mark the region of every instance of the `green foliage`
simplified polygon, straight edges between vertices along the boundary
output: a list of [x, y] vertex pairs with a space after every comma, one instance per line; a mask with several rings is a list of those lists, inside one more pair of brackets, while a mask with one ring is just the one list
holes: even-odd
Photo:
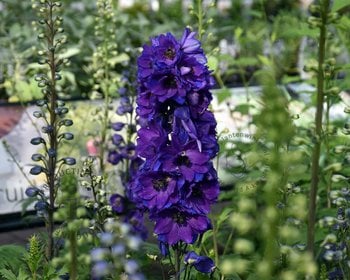
[[4, 245], [0, 246], [0, 269], [8, 268], [13, 271], [16, 271], [22, 264], [22, 258], [24, 254], [26, 251], [22, 246], [14, 245]]

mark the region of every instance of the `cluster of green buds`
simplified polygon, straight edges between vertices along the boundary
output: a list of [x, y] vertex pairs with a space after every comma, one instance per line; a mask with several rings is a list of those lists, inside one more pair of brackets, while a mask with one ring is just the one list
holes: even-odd
[[91, 218], [92, 223], [89, 228], [95, 233], [101, 232], [103, 229], [103, 225], [107, 217], [111, 216], [112, 210], [107, 200], [107, 191], [105, 188], [105, 180], [102, 175], [96, 175], [96, 160], [92, 157], [88, 157], [83, 163], [82, 169], [80, 173], [81, 181], [81, 186], [93, 195], [89, 198], [85, 199], [84, 205], [88, 212], [89, 217]]
[[93, 114], [92, 120], [98, 124], [99, 129], [93, 136], [98, 147], [98, 153], [100, 174], [105, 176], [106, 154], [110, 137], [109, 131], [110, 119], [112, 115], [113, 106], [112, 102], [113, 98], [117, 97], [117, 86], [120, 80], [120, 76], [115, 71], [116, 65], [124, 60], [128, 60], [127, 55], [118, 55], [116, 40], [117, 23], [114, 4], [112, 0], [97, 0], [96, 4], [97, 8], [97, 14], [95, 18], [95, 28], [96, 48], [93, 54], [92, 65], [91, 63], [90, 70], [93, 75], [93, 91], [91, 97], [93, 99], [103, 99], [101, 106], [98, 106]]
[[209, 38], [213, 36], [213, 34], [212, 33], [208, 33], [207, 30], [209, 27], [213, 22], [213, 18], [207, 16], [210, 9], [215, 7], [215, 2], [211, 2], [204, 6], [203, 1], [204, 0], [196, 0], [198, 1], [193, 1], [195, 2], [195, 6], [191, 5], [189, 7], [189, 14], [194, 17], [194, 18], [198, 24], [198, 29], [197, 27], [198, 33], [198, 37], [200, 41], [202, 37], [202, 36], [206, 34], [207, 32], [207, 37]]
[[[61, 224], [60, 229], [56, 231], [57, 237], [63, 239], [66, 253], [61, 257], [53, 258], [53, 263], [56, 267], [65, 266], [68, 268], [70, 279], [77, 279], [79, 273], [78, 269], [89, 264], [89, 254], [83, 254], [82, 245], [89, 244], [84, 236], [88, 230], [90, 222], [87, 216], [87, 212], [79, 192], [79, 188], [78, 180], [74, 174], [64, 174], [60, 179], [60, 191], [57, 200], [58, 209], [54, 214], [55, 221], [59, 222]], [[81, 244], [79, 241], [85, 240], [85, 244]]]
[[72, 133], [66, 131], [66, 127], [70, 127], [74, 122], [66, 117], [68, 110], [63, 101], [59, 100], [59, 93], [57, 89], [57, 83], [61, 78], [60, 72], [63, 65], [69, 62], [65, 59], [60, 57], [59, 52], [66, 42], [66, 38], [62, 35], [63, 31], [62, 24], [62, 17], [59, 16], [61, 8], [61, 2], [57, 1], [43, 0], [38, 1], [33, 1], [33, 8], [38, 14], [38, 28], [39, 32], [38, 39], [42, 42], [41, 47], [43, 49], [37, 52], [40, 57], [39, 64], [42, 65], [41, 73], [36, 75], [35, 79], [44, 96], [42, 100], [36, 101], [39, 109], [33, 113], [34, 117], [41, 120], [44, 124], [41, 129], [41, 135], [30, 140], [31, 144], [43, 147], [42, 151], [32, 155], [32, 160], [36, 163], [29, 172], [33, 175], [45, 174], [45, 183], [40, 187], [30, 187], [25, 193], [30, 197], [37, 197], [38, 201], [35, 205], [36, 210], [44, 214], [48, 235], [47, 258], [50, 259], [54, 256], [54, 243], [53, 239], [54, 225], [53, 214], [55, 209], [55, 205], [59, 184], [60, 170], [66, 166], [74, 165], [76, 162], [74, 158], [61, 156], [59, 151], [62, 146], [63, 142], [72, 140], [74, 138]]
[[[323, 4], [325, 3], [321, 3], [319, 4], [313, 4], [309, 6], [309, 10], [312, 16], [311, 15], [308, 19], [308, 23], [311, 28], [317, 28], [321, 27], [324, 23], [329, 24], [337, 24], [339, 21], [341, 17], [337, 12], [333, 12], [329, 11], [328, 7], [325, 6], [328, 6]], [[329, 0], [323, 0], [320, 2], [324, 2], [328, 1], [329, 4]]]

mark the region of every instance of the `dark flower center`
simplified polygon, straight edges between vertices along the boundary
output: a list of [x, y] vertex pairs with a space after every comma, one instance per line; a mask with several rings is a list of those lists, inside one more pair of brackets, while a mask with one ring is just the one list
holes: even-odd
[[175, 165], [178, 166], [182, 166], [191, 167], [192, 164], [191, 163], [190, 159], [183, 153], [180, 154], [180, 155], [176, 157], [175, 161]]
[[160, 179], [153, 179], [152, 181], [153, 187], [156, 191], [160, 191], [165, 190], [168, 184], [169, 180], [169, 178], [164, 178]]
[[192, 193], [191, 193], [193, 197], [197, 198], [201, 198], [202, 196], [202, 191], [198, 188], [193, 188], [192, 191]]
[[175, 56], [175, 52], [174, 49], [173, 49], [170, 47], [168, 47], [164, 53], [165, 58], [172, 60], [173, 60]]
[[174, 76], [170, 75], [168, 76], [164, 79], [164, 83], [165, 87], [170, 88], [176, 88], [177, 86], [177, 84]]
[[173, 219], [177, 224], [182, 225], [186, 224], [187, 220], [187, 219], [185, 214], [181, 212], [178, 212], [174, 214]]

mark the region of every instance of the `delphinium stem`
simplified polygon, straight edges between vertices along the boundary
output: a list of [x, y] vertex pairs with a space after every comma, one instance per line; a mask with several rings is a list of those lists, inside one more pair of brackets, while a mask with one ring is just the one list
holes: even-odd
[[178, 245], [174, 246], [175, 259], [175, 278], [176, 280], [180, 280], [180, 274], [181, 262], [180, 257], [181, 259], [181, 251], [179, 247], [181, 247], [177, 244]]
[[116, 46], [113, 40], [115, 37], [115, 30], [113, 6], [113, 1], [109, 0], [97, 0], [96, 3], [98, 9], [97, 14], [96, 21], [95, 34], [96, 38], [100, 40], [100, 42], [94, 55], [97, 58], [96, 65], [97, 66], [95, 76], [97, 84], [104, 98], [100, 124], [101, 125], [99, 139], [100, 144], [99, 147], [99, 172], [104, 178], [107, 175], [105, 171], [106, 157], [107, 143], [109, 135], [108, 130], [110, 122], [109, 117], [110, 107], [112, 98], [111, 93], [111, 86], [114, 82], [112, 70], [112, 66], [110, 64], [110, 58], [117, 55]]
[[314, 254], [315, 225], [316, 217], [316, 201], [319, 178], [319, 163], [322, 138], [322, 129], [323, 107], [324, 99], [325, 79], [323, 66], [325, 59], [325, 49], [327, 37], [327, 21], [330, 4], [330, 0], [321, 1], [320, 10], [320, 18], [321, 22], [320, 27], [320, 32], [318, 56], [317, 88], [317, 104], [315, 120], [315, 143], [312, 155], [311, 178], [311, 185], [309, 197], [308, 229], [307, 234], [307, 248], [310, 253]]
[[68, 132], [59, 133], [61, 128], [71, 126], [74, 121], [64, 118], [69, 109], [64, 106], [64, 102], [58, 100], [58, 92], [56, 88], [56, 81], [61, 79], [59, 72], [62, 65], [67, 64], [68, 60], [59, 57], [57, 53], [59, 49], [66, 41], [64, 37], [58, 37], [58, 34], [65, 32], [61, 26], [63, 18], [54, 14], [60, 10], [61, 2], [49, 0], [42, 0], [39, 2], [33, 1], [33, 9], [37, 9], [40, 20], [38, 21], [42, 30], [37, 38], [45, 40], [43, 50], [38, 51], [39, 56], [45, 56], [39, 60], [39, 64], [48, 66], [45, 73], [38, 74], [35, 78], [44, 95], [44, 100], [39, 100], [37, 103], [41, 109], [33, 113], [34, 117], [43, 119], [42, 133], [46, 135], [46, 140], [42, 137], [36, 137], [31, 139], [31, 145], [44, 145], [44, 154], [37, 153], [32, 155], [32, 160], [38, 163], [33, 166], [29, 172], [33, 175], [38, 175], [45, 172], [45, 184], [43, 188], [48, 191], [48, 195], [43, 195], [45, 191], [35, 187], [30, 189], [26, 194], [31, 197], [36, 197], [40, 200], [34, 206], [36, 210], [44, 213], [46, 227], [48, 236], [46, 250], [46, 259], [51, 260], [55, 255], [54, 236], [54, 220], [53, 215], [55, 211], [55, 202], [57, 195], [60, 172], [60, 168], [64, 165], [74, 165], [76, 161], [71, 157], [58, 158], [58, 150], [61, 140], [72, 140], [74, 135]]
[[[55, 77], [56, 73], [56, 68], [55, 53], [54, 40], [56, 31], [54, 26], [53, 17], [53, 9], [54, 5], [53, 2], [49, 2], [49, 15], [47, 24], [49, 33], [47, 34], [48, 44], [49, 61], [50, 73], [50, 102], [48, 106], [49, 114], [49, 125], [53, 128], [49, 134], [49, 150], [57, 151], [57, 138], [56, 115], [57, 98], [56, 85], [56, 81]], [[54, 255], [54, 237], [53, 239], [54, 223], [53, 216], [55, 204], [55, 173], [57, 162], [57, 158], [58, 157], [54, 156], [49, 157], [48, 168], [49, 203], [48, 212], [48, 219], [47, 223], [48, 239], [47, 255], [48, 259], [52, 259]]]
[[197, 0], [198, 16], [198, 39], [200, 40], [202, 39], [203, 31], [203, 13], [202, 8], [203, 10], [202, 3], [203, 5], [202, 0]]

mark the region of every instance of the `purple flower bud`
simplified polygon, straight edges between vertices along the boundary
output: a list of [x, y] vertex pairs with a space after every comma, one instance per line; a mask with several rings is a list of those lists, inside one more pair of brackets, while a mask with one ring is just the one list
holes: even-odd
[[126, 273], [131, 274], [131, 275], [136, 273], [139, 267], [136, 261], [132, 260], [127, 260], [124, 266], [124, 268]]
[[91, 258], [93, 262], [96, 262], [104, 260], [106, 256], [107, 256], [109, 251], [107, 250], [109, 249], [101, 248], [94, 248], [93, 250], [92, 248], [90, 255], [91, 253]]
[[44, 158], [44, 156], [40, 154], [33, 154], [31, 158], [32, 160], [37, 162], [43, 160]]
[[44, 171], [43, 167], [36, 165], [37, 166], [33, 166], [30, 170], [30, 174], [35, 175], [37, 175], [43, 172]]
[[30, 187], [26, 189], [25, 194], [29, 197], [34, 197], [39, 194], [40, 191], [41, 190], [36, 187]]
[[44, 144], [46, 143], [44, 139], [41, 137], [34, 137], [36, 138], [32, 138], [30, 142], [32, 145], [38, 145], [42, 143]]
[[116, 123], [112, 123], [111, 126], [114, 131], [118, 131], [122, 130], [125, 125], [124, 123], [120, 122], [114, 122]]
[[118, 244], [117, 244], [113, 246], [112, 245], [111, 252], [114, 257], [115, 256], [120, 256], [124, 254], [126, 249], [124, 244], [120, 243]]
[[125, 204], [126, 202], [124, 197], [118, 194], [112, 194], [110, 198], [110, 203], [113, 211], [118, 214], [122, 214], [125, 210]]
[[114, 145], [118, 146], [124, 141], [123, 137], [119, 134], [114, 134], [112, 137], [112, 141]]
[[108, 262], [104, 261], [97, 261], [92, 267], [92, 276], [96, 278], [100, 278], [106, 276], [110, 273], [111, 269], [111, 265]]
[[190, 251], [184, 256], [184, 260], [185, 264], [192, 266], [194, 266], [197, 271], [204, 273], [211, 273], [215, 270], [215, 266], [214, 261], [210, 258], [205, 256], [201, 256], [197, 255], [194, 251]]
[[144, 275], [140, 273], [138, 273], [128, 276], [128, 279], [131, 280], [146, 280], [146, 279]]
[[159, 247], [161, 254], [165, 257], [169, 255], [169, 245], [167, 243], [160, 241], [159, 242]]
[[110, 151], [108, 154], [108, 156], [107, 161], [112, 164], [115, 165], [119, 163], [123, 158], [118, 152], [114, 151]]
[[48, 152], [49, 157], [56, 157], [57, 154], [55, 149], [51, 148], [50, 149], [49, 147]]
[[74, 165], [76, 164], [76, 160], [74, 158], [70, 157], [66, 157], [62, 159], [65, 164], [70, 165]]
[[46, 210], [48, 206], [47, 202], [41, 200], [39, 201], [34, 205], [34, 209], [38, 211], [44, 211]]

